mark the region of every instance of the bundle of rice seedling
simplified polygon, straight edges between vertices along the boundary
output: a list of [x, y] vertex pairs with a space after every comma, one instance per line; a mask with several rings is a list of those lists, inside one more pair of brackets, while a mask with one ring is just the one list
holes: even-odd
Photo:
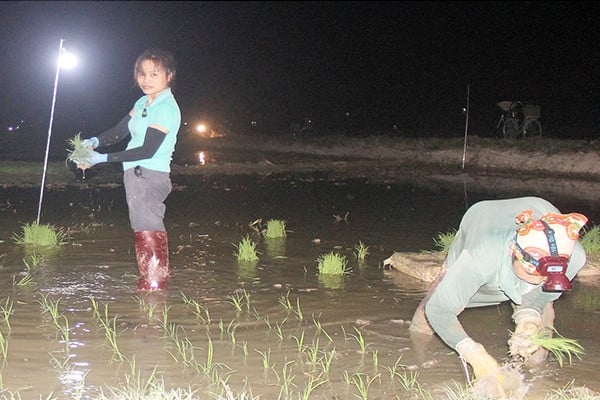
[[434, 239], [434, 244], [437, 249], [443, 254], [447, 254], [449, 250], [451, 244], [454, 239], [457, 232], [455, 228], [454, 230], [444, 233], [440, 232]]
[[286, 221], [274, 219], [271, 219], [267, 221], [266, 231], [265, 229], [264, 234], [265, 238], [284, 238], [287, 236], [286, 227]]
[[532, 337], [531, 342], [551, 352], [555, 357], [560, 367], [562, 367], [564, 359], [568, 359], [570, 365], [574, 354], [579, 360], [582, 354], [584, 354], [584, 348], [574, 339], [565, 338], [554, 331], [557, 337], [552, 337], [550, 331], [542, 331], [537, 335]]
[[68, 153], [67, 157], [67, 161], [70, 161], [76, 164], [77, 168], [84, 170], [91, 166], [92, 149], [84, 145], [82, 140], [80, 136], [81, 132], [72, 138], [68, 139], [69, 149], [67, 149]]
[[347, 266], [347, 260], [345, 256], [332, 252], [322, 255], [317, 259], [318, 265], [318, 270], [319, 274], [330, 275], [343, 275], [348, 273]]
[[29, 245], [47, 247], [57, 247], [65, 244], [68, 237], [67, 233], [61, 229], [57, 229], [49, 224], [40, 225], [36, 223], [24, 224], [22, 234], [15, 234], [13, 238], [16, 243], [25, 245]]
[[238, 245], [234, 245], [238, 251], [233, 254], [237, 257], [238, 261], [244, 261], [255, 262], [259, 260], [258, 253], [256, 249], [256, 244], [247, 234], [240, 242]]
[[587, 230], [585, 227], [582, 236], [581, 234], [580, 242], [587, 254], [596, 254], [600, 253], [600, 226], [595, 226]]

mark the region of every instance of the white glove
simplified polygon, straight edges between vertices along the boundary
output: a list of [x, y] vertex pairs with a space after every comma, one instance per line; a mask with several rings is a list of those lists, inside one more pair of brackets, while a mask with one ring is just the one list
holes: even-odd
[[[509, 398], [515, 394], [523, 392], [522, 377], [517, 370], [507, 367], [509, 366], [500, 367], [497, 361], [492, 356], [488, 354], [483, 345], [467, 338], [457, 344], [456, 350], [464, 361], [470, 364], [473, 370], [475, 377], [473, 388], [474, 395], [489, 398], [500, 398], [504, 399]], [[521, 395], [516, 398], [522, 398]]]
[[97, 137], [91, 137], [93, 138], [85, 139], [82, 142], [82, 144], [86, 147], [88, 147], [92, 149], [96, 149], [99, 145], [99, 141]]
[[483, 345], [474, 341], [470, 337], [459, 342], [456, 347], [456, 350], [462, 359], [466, 362], [471, 365], [476, 379], [493, 375], [500, 371], [500, 367], [497, 361], [492, 356], [488, 354]]
[[509, 352], [511, 356], [520, 356], [526, 359], [532, 354], [539, 350], [539, 346], [532, 343], [530, 339], [538, 334], [542, 326], [542, 320], [539, 312], [530, 308], [525, 308], [515, 312], [513, 316], [516, 326], [515, 331], [511, 336], [508, 342], [509, 348]]

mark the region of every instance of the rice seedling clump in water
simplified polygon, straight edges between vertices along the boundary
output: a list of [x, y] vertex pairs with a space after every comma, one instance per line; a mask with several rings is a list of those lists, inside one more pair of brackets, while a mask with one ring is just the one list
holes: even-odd
[[366, 257], [369, 253], [369, 248], [361, 241], [359, 241], [359, 244], [355, 246], [355, 250], [354, 254], [359, 261], [364, 261]]
[[233, 254], [237, 257], [238, 261], [258, 261], [259, 259], [256, 248], [256, 243], [250, 239], [248, 235], [242, 239], [238, 245], [233, 245], [237, 248], [237, 252]]
[[78, 168], [84, 170], [88, 168], [91, 164], [92, 150], [84, 145], [79, 133], [72, 138], [68, 139], [68, 143], [70, 148], [68, 150], [67, 160], [72, 162], [76, 164]]
[[580, 239], [581, 244], [587, 254], [596, 254], [600, 253], [600, 226], [595, 226], [587, 230], [584, 230], [583, 234]]
[[318, 264], [318, 273], [326, 275], [342, 275], [348, 272], [347, 269], [347, 260], [345, 256], [332, 252], [320, 256], [317, 260]]
[[286, 222], [283, 220], [272, 219], [267, 221], [267, 225], [264, 234], [265, 238], [283, 238], [287, 236], [286, 229]]
[[450, 246], [456, 234], [456, 229], [446, 233], [439, 233], [434, 239], [434, 244], [439, 251], [444, 254], [447, 254]]
[[43, 225], [40, 225], [36, 223], [33, 223], [24, 225], [22, 234], [15, 234], [14, 237], [15, 242], [19, 244], [39, 246], [50, 247], [57, 247], [66, 243], [67, 235], [63, 230], [56, 229], [52, 226], [47, 224]]

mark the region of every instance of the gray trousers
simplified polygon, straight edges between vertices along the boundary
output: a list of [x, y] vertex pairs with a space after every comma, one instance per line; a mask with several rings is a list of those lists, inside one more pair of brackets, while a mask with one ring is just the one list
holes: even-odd
[[130, 225], [134, 232], [147, 231], [166, 231], [165, 227], [163, 222], [166, 208], [164, 202], [172, 190], [172, 186], [169, 173], [156, 171], [140, 167], [137, 167], [124, 170], [124, 184], [129, 213]]

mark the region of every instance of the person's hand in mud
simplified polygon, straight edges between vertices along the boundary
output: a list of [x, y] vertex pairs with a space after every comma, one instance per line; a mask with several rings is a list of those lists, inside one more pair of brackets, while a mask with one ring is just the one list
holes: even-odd
[[540, 347], [532, 342], [532, 338], [539, 334], [542, 325], [542, 321], [540, 313], [533, 309], [527, 308], [518, 311], [514, 316], [514, 320], [516, 324], [515, 332], [511, 336], [508, 342], [509, 348], [509, 352], [512, 358], [519, 358], [524, 361], [527, 361], [529, 357], [540, 349]]
[[468, 338], [458, 343], [456, 350], [462, 359], [472, 367], [475, 380], [473, 387], [473, 391], [478, 395], [494, 398], [508, 398], [514, 393], [521, 390], [522, 384], [522, 378], [518, 371], [505, 366], [501, 368], [498, 363], [485, 349], [483, 345]]

